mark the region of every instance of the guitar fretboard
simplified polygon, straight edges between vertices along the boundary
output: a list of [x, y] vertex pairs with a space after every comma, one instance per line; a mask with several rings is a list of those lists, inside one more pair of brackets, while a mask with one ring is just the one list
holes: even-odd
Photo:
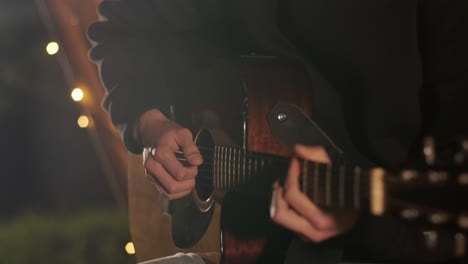
[[[338, 165], [324, 164], [314, 162], [302, 161], [302, 173], [300, 181], [302, 192], [308, 196], [311, 200], [320, 205], [329, 207], [340, 208], [361, 208], [364, 202], [362, 198], [369, 196], [370, 185], [369, 176], [369, 172], [355, 166], [351, 166], [342, 164]], [[215, 189], [219, 191], [227, 191], [257, 186], [270, 187], [276, 179], [282, 183], [286, 177], [290, 159], [289, 158], [247, 151], [239, 148], [224, 146], [215, 146], [214, 150], [213, 167], [213, 184]]]

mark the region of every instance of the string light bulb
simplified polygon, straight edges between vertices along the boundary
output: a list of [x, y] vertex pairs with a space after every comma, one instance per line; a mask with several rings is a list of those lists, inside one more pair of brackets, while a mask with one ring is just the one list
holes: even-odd
[[54, 55], [58, 53], [59, 49], [59, 44], [56, 42], [49, 42], [46, 47], [46, 52], [50, 55]]
[[78, 102], [82, 100], [84, 96], [84, 93], [82, 89], [77, 87], [78, 88], [74, 88], [71, 93], [71, 96], [74, 101]]
[[80, 128], [86, 128], [90, 126], [90, 120], [87, 115], [82, 115], [78, 118], [77, 123]]
[[125, 247], [125, 249], [127, 253], [127, 254], [131, 255], [135, 254], [135, 250], [134, 245], [132, 242], [128, 242]]

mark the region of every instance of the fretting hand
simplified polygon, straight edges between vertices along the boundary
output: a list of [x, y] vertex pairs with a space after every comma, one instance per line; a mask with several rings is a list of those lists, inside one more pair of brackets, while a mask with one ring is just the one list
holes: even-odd
[[275, 182], [270, 213], [273, 221], [295, 232], [308, 240], [315, 242], [320, 242], [347, 231], [353, 225], [357, 218], [358, 211], [345, 211], [343, 210], [331, 212], [324, 212], [305, 195], [301, 192], [299, 187], [300, 165], [298, 158], [321, 163], [330, 163], [330, 160], [326, 152], [323, 148], [298, 145], [294, 148], [296, 157], [292, 159], [285, 184], [285, 187], [281, 187]]
[[[170, 120], [166, 117], [158, 110], [149, 110], [140, 117], [137, 125], [134, 131], [134, 138], [145, 147], [143, 155], [145, 169], [147, 177], [149, 177], [158, 190], [170, 200], [180, 198], [189, 194], [195, 185], [195, 177], [198, 171], [198, 166], [202, 164], [203, 160], [198, 148], [194, 143], [192, 134], [189, 130]], [[188, 166], [184, 166], [177, 158], [175, 154], [176, 151], [183, 151]]]

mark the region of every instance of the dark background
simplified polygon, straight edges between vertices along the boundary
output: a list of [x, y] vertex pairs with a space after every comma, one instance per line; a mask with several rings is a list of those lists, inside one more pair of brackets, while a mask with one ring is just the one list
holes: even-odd
[[[66, 50], [62, 45], [63, 35], [59, 34], [60, 25], [44, 9], [52, 1], [38, 0], [15, 1], [11, 0], [0, 0], [0, 199], [0, 263], [19, 264], [66, 263], [70, 264], [99, 263], [127, 264], [136, 263], [135, 257], [126, 248], [131, 239], [130, 235], [123, 181], [119, 181], [110, 168], [117, 164], [108, 158], [99, 139], [104, 137], [111, 138], [112, 131], [101, 129], [101, 134], [96, 133], [98, 125], [93, 125], [88, 128], [80, 128], [77, 123], [78, 117], [84, 114], [89, 115], [93, 121], [96, 116], [90, 109], [91, 102], [74, 102], [70, 95], [74, 84], [80, 81], [67, 55], [75, 49]], [[98, 1], [91, 0], [84, 2], [78, 1], [62, 2], [66, 7], [78, 9], [86, 2], [92, 8]], [[51, 56], [46, 52], [46, 46], [51, 40], [61, 44], [58, 54]], [[86, 26], [84, 22], [76, 27], [82, 31], [74, 36], [84, 40], [81, 45], [88, 45], [84, 34]], [[102, 116], [106, 117], [96, 96], [92, 105]], [[86, 12], [95, 19], [95, 7]], [[95, 66], [90, 64], [90, 71], [94, 72]], [[103, 89], [96, 85], [94, 92]], [[105, 122], [94, 122], [100, 125]], [[86, 52], [86, 46], [81, 54]]]
[[0, 191], [0, 220], [10, 218], [25, 210], [51, 211], [64, 210], [75, 210], [85, 207], [113, 207], [117, 206], [87, 131], [78, 127], [76, 120], [81, 115], [80, 108], [70, 97], [71, 87], [66, 83], [63, 70], [57, 56], [49, 56], [44, 49], [49, 41], [56, 41], [50, 37], [39, 14], [34, 1], [9, 1], [1, 0], [0, 5], [0, 116], [0, 170], [1, 174]]

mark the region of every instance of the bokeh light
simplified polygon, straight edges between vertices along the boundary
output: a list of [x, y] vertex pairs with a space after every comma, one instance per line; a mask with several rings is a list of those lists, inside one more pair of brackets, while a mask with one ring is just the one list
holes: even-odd
[[127, 254], [131, 255], [135, 254], [135, 250], [134, 245], [132, 242], [128, 242], [125, 247], [125, 249], [127, 253]]
[[84, 96], [83, 90], [80, 88], [74, 88], [71, 93], [71, 96], [74, 101], [78, 101], [77, 102], [82, 100]]
[[87, 116], [83, 115], [78, 118], [77, 123], [80, 128], [85, 128], [89, 127], [90, 123], [90, 119]]
[[59, 50], [59, 46], [57, 42], [51, 42], [47, 44], [46, 49], [47, 53], [50, 55], [55, 55]]

